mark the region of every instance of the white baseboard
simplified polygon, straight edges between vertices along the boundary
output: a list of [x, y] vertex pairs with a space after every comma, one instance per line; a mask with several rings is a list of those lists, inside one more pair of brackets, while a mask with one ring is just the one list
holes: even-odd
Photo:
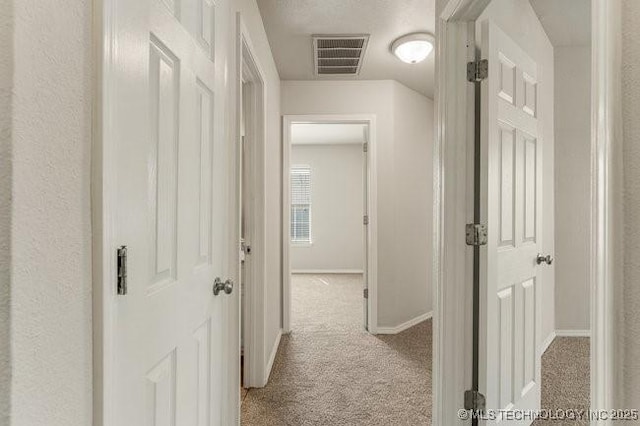
[[551, 344], [556, 337], [556, 331], [552, 331], [545, 340], [542, 344], [540, 355], [544, 354]]
[[395, 327], [377, 327], [377, 334], [397, 334], [426, 320], [432, 317], [433, 313], [432, 311], [418, 316], [410, 320]]
[[277, 335], [266, 367], [264, 380], [265, 386], [268, 382], [279, 347], [282, 335], [282, 331], [280, 328]]
[[541, 354], [544, 354], [551, 344], [556, 337], [590, 337], [590, 330], [556, 330], [552, 331], [542, 344], [541, 347]]
[[310, 270], [292, 270], [291, 273], [294, 274], [363, 274], [364, 272], [363, 270], [351, 269], [329, 269], [325, 270], [315, 269]]
[[556, 330], [556, 335], [559, 337], [590, 337], [590, 330]]

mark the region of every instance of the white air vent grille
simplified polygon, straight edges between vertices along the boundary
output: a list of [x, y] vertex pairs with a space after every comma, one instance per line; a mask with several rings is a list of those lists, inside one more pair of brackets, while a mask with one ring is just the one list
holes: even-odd
[[330, 35], [313, 35], [314, 61], [315, 75], [358, 75], [360, 71], [364, 54], [368, 43], [369, 35], [346, 35], [342, 36]]

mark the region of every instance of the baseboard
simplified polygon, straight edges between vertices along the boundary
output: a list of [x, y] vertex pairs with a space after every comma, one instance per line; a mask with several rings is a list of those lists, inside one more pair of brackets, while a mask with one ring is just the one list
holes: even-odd
[[590, 337], [590, 330], [556, 330], [556, 335], [559, 337]]
[[542, 344], [540, 355], [544, 354], [553, 341], [556, 337], [556, 331], [552, 331], [547, 337], [543, 343]]
[[541, 346], [541, 354], [544, 354], [551, 344], [556, 337], [590, 337], [590, 330], [555, 330], [550, 333]]
[[395, 327], [377, 327], [377, 334], [397, 334], [410, 328], [432, 317], [433, 313], [432, 311], [418, 316], [410, 320]]
[[351, 269], [330, 269], [326, 270], [314, 269], [309, 270], [292, 270], [291, 273], [294, 274], [363, 274], [364, 272], [363, 270]]
[[280, 328], [277, 335], [266, 367], [264, 380], [265, 386], [268, 382], [278, 350], [282, 335], [282, 331]]

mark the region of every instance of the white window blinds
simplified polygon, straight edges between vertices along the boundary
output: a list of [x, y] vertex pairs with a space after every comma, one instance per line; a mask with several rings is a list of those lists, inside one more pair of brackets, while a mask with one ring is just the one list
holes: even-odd
[[293, 166], [291, 169], [291, 241], [299, 243], [311, 243], [311, 211], [311, 168], [308, 166]]

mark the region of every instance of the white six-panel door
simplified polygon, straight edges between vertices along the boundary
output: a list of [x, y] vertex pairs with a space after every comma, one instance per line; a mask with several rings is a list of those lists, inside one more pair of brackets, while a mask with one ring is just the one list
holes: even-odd
[[[482, 257], [481, 270], [480, 339], [480, 390], [487, 397], [487, 408], [498, 410], [534, 410], [540, 408], [540, 356], [536, 344], [539, 331], [540, 293], [541, 282], [536, 258], [540, 249], [542, 200], [541, 189], [542, 142], [538, 114], [538, 96], [540, 83], [537, 79], [537, 66], [531, 57], [490, 20], [482, 23], [482, 57], [489, 61], [489, 76], [481, 85], [482, 178], [482, 199], [488, 227], [488, 243]], [[528, 424], [532, 421], [526, 418], [521, 421], [499, 422], [510, 424]]]
[[128, 246], [128, 294], [118, 296], [116, 303], [114, 350], [115, 377], [111, 378], [115, 391], [111, 396], [114, 424], [120, 426], [202, 426], [221, 425], [223, 416], [224, 354], [224, 305], [232, 299], [223, 293], [215, 297], [212, 292], [214, 277], [224, 277], [228, 243], [227, 157], [221, 119], [216, 109], [222, 76], [216, 74], [216, 6], [212, 0], [117, 0], [115, 4], [114, 37], [114, 83], [108, 95], [114, 108], [110, 112], [117, 142], [117, 199], [116, 242]]

